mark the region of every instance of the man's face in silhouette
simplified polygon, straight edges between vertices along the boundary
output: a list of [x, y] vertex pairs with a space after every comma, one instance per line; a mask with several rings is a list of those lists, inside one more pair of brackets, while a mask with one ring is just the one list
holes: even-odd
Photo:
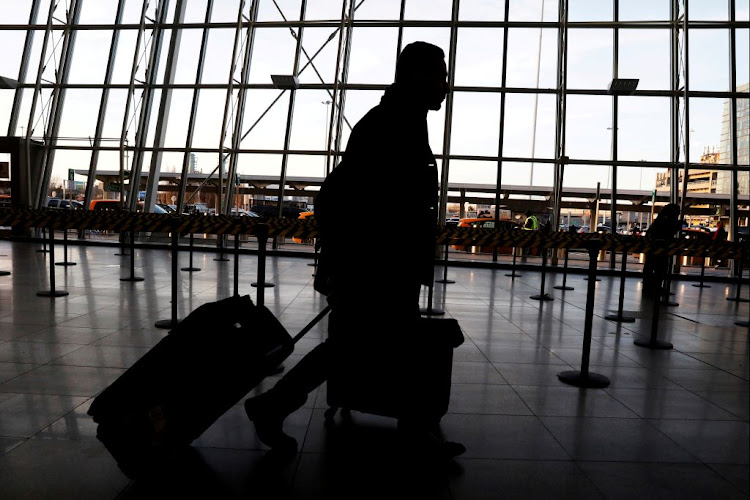
[[434, 59], [434, 69], [426, 75], [425, 88], [425, 96], [427, 109], [436, 111], [440, 109], [442, 103], [446, 97], [448, 91], [447, 74], [445, 59]]

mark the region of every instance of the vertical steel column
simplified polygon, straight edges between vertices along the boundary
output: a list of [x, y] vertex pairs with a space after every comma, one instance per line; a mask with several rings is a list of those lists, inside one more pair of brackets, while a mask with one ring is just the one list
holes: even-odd
[[234, 77], [236, 69], [237, 53], [242, 30], [243, 12], [245, 4], [245, 0], [240, 0], [238, 8], [237, 22], [235, 26], [235, 33], [227, 90], [223, 115], [222, 126], [220, 134], [218, 173], [218, 179], [215, 208], [217, 213], [221, 213], [222, 207], [224, 180], [224, 163], [226, 159], [224, 152], [224, 143], [227, 131], [227, 121], [229, 114], [229, 109], [233, 98], [234, 86]]
[[[503, 29], [503, 47], [502, 56], [500, 107], [498, 149], [498, 161], [496, 179], [495, 204], [495, 211], [494, 216], [495, 220], [500, 220], [500, 204], [502, 197], [502, 177], [504, 146], [505, 117], [506, 99], [507, 71], [507, 60], [508, 52], [507, 48], [508, 40], [508, 27], [507, 24]], [[445, 217], [447, 210], [447, 199], [445, 203], [441, 203], [441, 225], [445, 223]], [[505, 0], [504, 5], [504, 18], [507, 23], [508, 20], [510, 0]], [[493, 248], [493, 262], [497, 262], [498, 253], [497, 248]]]
[[[171, 101], [173, 91], [172, 87], [176, 71], [176, 62], [180, 48], [182, 28], [172, 27], [169, 48], [167, 55], [164, 78], [164, 86], [161, 91], [159, 108], [155, 131], [147, 188], [143, 208], [143, 212], [152, 212], [157, 198], [158, 189], [165, 137], [170, 113]], [[187, 0], [176, 0], [174, 19], [174, 25], [178, 25], [183, 22], [185, 14]]]
[[[189, 119], [185, 146], [186, 150], [183, 157], [181, 178], [177, 203], [177, 213], [182, 215], [184, 206], [184, 200], [186, 191], [190, 158], [195, 126], [195, 122], [200, 93], [199, 85], [201, 84], [205, 61], [205, 55], [209, 32], [209, 27], [204, 25], [200, 50], [198, 58], [198, 66], [196, 72], [195, 83], [196, 87], [193, 90], [193, 97]], [[205, 21], [206, 25], [210, 22], [212, 13], [214, 0], [208, 0], [206, 8]]]
[[[145, 79], [141, 105], [141, 111], [135, 138], [135, 143], [130, 179], [130, 191], [128, 199], [128, 206], [131, 211], [136, 210], [147, 137], [154, 96], [153, 87], [155, 87], [163, 40], [164, 27], [168, 10], [169, 0], [160, 0], [157, 6], [157, 20], [153, 25], [152, 44]], [[158, 184], [158, 179], [148, 179], [148, 183]]]
[[[680, 154], [679, 150], [680, 146], [679, 133], [680, 122], [679, 111], [679, 97], [680, 79], [679, 62], [680, 58], [679, 53], [679, 27], [680, 17], [679, 0], [671, 0], [670, 9], [672, 29], [672, 35], [670, 43], [670, 68], [671, 90], [670, 137], [670, 202], [675, 203], [677, 199], [677, 187], [679, 170], [678, 165], [680, 158]], [[652, 221], [648, 221], [650, 226]]]
[[[342, 49], [344, 41], [344, 29], [346, 22], [347, 0], [342, 1], [341, 21], [338, 30], [339, 36], [337, 52], [337, 56], [334, 73], [334, 82], [333, 91], [331, 95], [332, 104], [327, 136], [328, 138], [326, 148], [326, 175], [331, 172], [331, 153], [333, 141], [334, 127], [334, 118], [337, 112], [337, 101], [340, 84], [340, 80], [339, 76], [341, 69]], [[333, 163], [336, 163], [337, 158], [335, 158]]]
[[[277, 208], [277, 216], [282, 218], [285, 186], [287, 174], [288, 154], [289, 146], [291, 135], [296, 93], [296, 89], [290, 89], [289, 102], [287, 116], [281, 167], [279, 183], [279, 190]], [[299, 72], [299, 65], [304, 27], [301, 23], [295, 37], [296, 43], [295, 56], [293, 66], [293, 74], [296, 78]], [[307, 0], [302, 0], [300, 10], [300, 21], [304, 23], [305, 17]], [[276, 244], [276, 238], [273, 243]]]
[[729, 115], [731, 140], [730, 150], [731, 158], [730, 163], [732, 167], [731, 176], [730, 213], [731, 237], [731, 241], [739, 241], [738, 232], [738, 213], [739, 196], [738, 173], [737, 118], [737, 101], [736, 94], [737, 90], [736, 59], [737, 55], [736, 50], [736, 28], [734, 24], [736, 20], [735, 0], [729, 0], [729, 6], [730, 22], [733, 24], [729, 31], [730, 37], [730, 87], [733, 93], [729, 103]]
[[561, 207], [560, 200], [562, 193], [564, 174], [564, 168], [566, 161], [565, 151], [567, 83], [567, 36], [568, 4], [567, 0], [559, 0], [558, 53], [558, 64], [556, 122], [557, 126], [555, 144], [556, 150], [552, 223], [554, 228], [559, 227], [559, 220]]
[[[130, 110], [130, 105], [134, 92], [135, 82], [135, 78], [139, 65], [139, 55], [142, 37], [145, 30], [146, 13], [149, 4], [148, 0], [142, 0], [142, 7], [140, 16], [139, 27], [137, 32], [136, 45], [134, 52], [131, 70], [125, 109], [123, 116], [123, 124], [121, 129], [121, 133], [119, 151], [119, 171], [120, 193], [120, 209], [125, 208], [124, 202], [125, 196], [124, 182], [125, 178], [124, 172], [126, 167], [125, 162], [126, 147], [128, 130], [128, 121]], [[140, 184], [140, 179], [136, 179], [132, 174], [131, 168], [130, 182], [131, 188], [134, 182]]]
[[92, 197], [95, 177], [101, 145], [101, 139], [104, 122], [106, 116], [111, 83], [114, 70], [114, 65], [119, 41], [120, 31], [118, 27], [122, 22], [125, 0], [119, 0], [118, 3], [110, 45], [109, 54], [100, 103], [99, 108], [94, 140], [92, 146], [92, 152], [87, 176], [88, 182], [85, 190], [84, 203], [84, 208], [88, 210]]
[[[619, 129], [618, 125], [619, 121], [618, 106], [619, 104], [617, 95], [612, 95], [612, 126], [611, 155], [612, 163], [611, 167], [612, 175], [612, 180], [610, 200], [611, 204], [610, 211], [610, 223], [612, 234], [616, 234], [617, 224], [617, 183], [618, 141]], [[619, 78], [619, 28], [616, 23], [613, 31], [613, 78]], [[613, 19], [615, 23], [619, 22], [619, 0], [613, 0]], [[614, 269], [616, 266], [616, 251], [613, 247], [610, 251], [610, 268]], [[627, 249], [623, 249], [624, 256], [627, 256]]]
[[[30, 57], [31, 50], [36, 30], [32, 29], [27, 29], [17, 80], [19, 84], [24, 83], [27, 73]], [[10, 118], [7, 135], [10, 136], [15, 136], [20, 109], [23, 98], [24, 89], [21, 87], [15, 88], [14, 98], [11, 110]], [[36, 24], [40, 5], [40, 0], [33, 0], [30, 10], [29, 18], [28, 22], [29, 26]]]
[[683, 88], [684, 102], [683, 110], [684, 116], [682, 123], [683, 127], [684, 162], [682, 188], [680, 206], [680, 213], [684, 218], [687, 193], [689, 171], [690, 149], [690, 142], [689, 97], [688, 93], [689, 85], [689, 70], [688, 47], [689, 43], [688, 20], [688, 16], [689, 12], [688, 7], [689, 2], [685, 2], [684, 8], [683, 27], [683, 49], [682, 53], [684, 74], [683, 78], [684, 90]]
[[351, 43], [353, 27], [353, 19], [355, 11], [355, 1], [349, 3], [349, 11], [347, 16], [346, 29], [344, 36], [346, 40], [344, 44], [342, 60], [341, 83], [338, 99], [338, 106], [334, 99], [333, 105], [338, 107], [336, 119], [336, 129], [334, 153], [335, 162], [341, 156], [342, 146], [342, 138], [343, 120], [346, 96], [346, 87], [348, 83], [348, 74], [350, 62]]
[[438, 221], [441, 226], [445, 224], [447, 208], [447, 197], [449, 173], [450, 162], [449, 158], [450, 154], [450, 146], [452, 127], [452, 109], [453, 109], [456, 60], [457, 34], [457, 25], [459, 10], [459, 0], [453, 0], [452, 5], [450, 36], [448, 56], [448, 91], [445, 101], [445, 115], [443, 141], [443, 159], [441, 167]]
[[[405, 9], [406, 0], [401, 0], [400, 6], [399, 23], [398, 29], [397, 48], [396, 56], [397, 60], [402, 50], [403, 42], [403, 28]], [[394, 70], [394, 82], [395, 80], [395, 68]]]
[[77, 33], [77, 25], [83, 0], [71, 0], [67, 13], [65, 28], [63, 32], [63, 46], [61, 52], [61, 57], [57, 72], [45, 141], [42, 170], [40, 177], [40, 183], [35, 201], [34, 206], [40, 209], [45, 199], [52, 172], [61, 119], [65, 101], [66, 89]]

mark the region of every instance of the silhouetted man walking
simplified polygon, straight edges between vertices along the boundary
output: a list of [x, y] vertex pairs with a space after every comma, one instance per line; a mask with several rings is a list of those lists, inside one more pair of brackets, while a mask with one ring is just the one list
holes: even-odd
[[[394, 370], [395, 363], [389, 361], [398, 350], [406, 335], [414, 332], [419, 318], [419, 296], [421, 284], [431, 283], [437, 222], [438, 183], [436, 162], [429, 145], [426, 117], [429, 110], [439, 110], [448, 92], [446, 65], [442, 48], [423, 42], [415, 42], [405, 47], [397, 62], [395, 83], [389, 86], [379, 104], [369, 111], [352, 130], [342, 162], [328, 176], [315, 202], [315, 213], [322, 250], [316, 277], [316, 289], [325, 293], [332, 308], [327, 340], [309, 353], [268, 392], [246, 401], [245, 408], [261, 440], [273, 449], [296, 450], [297, 442], [282, 432], [283, 419], [306, 402], [308, 393], [320, 385], [336, 369], [346, 374], [347, 365], [355, 366], [362, 357], [385, 355], [380, 364], [383, 370]], [[417, 413], [399, 418], [399, 428], [409, 442], [432, 454], [451, 457], [464, 452], [463, 445], [443, 441], [436, 431], [437, 425]], [[386, 235], [374, 232], [386, 219], [376, 214], [400, 211], [405, 205], [409, 208], [410, 218], [399, 223], [388, 222]], [[378, 209], [362, 211], [365, 203]]]

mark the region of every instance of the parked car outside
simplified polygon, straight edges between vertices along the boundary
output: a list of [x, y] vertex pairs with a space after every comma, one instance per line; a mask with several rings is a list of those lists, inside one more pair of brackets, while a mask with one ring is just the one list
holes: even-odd
[[62, 199], [56, 198], [48, 198], [46, 206], [49, 208], [70, 209], [83, 209], [83, 203], [73, 200]]
[[[482, 218], [465, 218], [460, 220], [458, 224], [459, 228], [464, 227], [509, 230], [521, 228], [521, 224], [512, 220], [503, 219], [499, 220], [481, 217]], [[451, 245], [452, 249], [456, 251], [464, 251], [470, 253], [492, 253], [495, 248], [491, 246], [483, 247], [459, 245]], [[514, 248], [510, 247], [497, 247], [498, 254], [512, 254]]]

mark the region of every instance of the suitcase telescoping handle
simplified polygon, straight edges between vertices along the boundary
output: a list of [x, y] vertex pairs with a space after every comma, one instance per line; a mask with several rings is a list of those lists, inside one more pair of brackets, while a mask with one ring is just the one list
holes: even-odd
[[292, 343], [295, 344], [307, 333], [321, 320], [330, 312], [332, 306], [328, 305], [311, 321], [293, 338]]

